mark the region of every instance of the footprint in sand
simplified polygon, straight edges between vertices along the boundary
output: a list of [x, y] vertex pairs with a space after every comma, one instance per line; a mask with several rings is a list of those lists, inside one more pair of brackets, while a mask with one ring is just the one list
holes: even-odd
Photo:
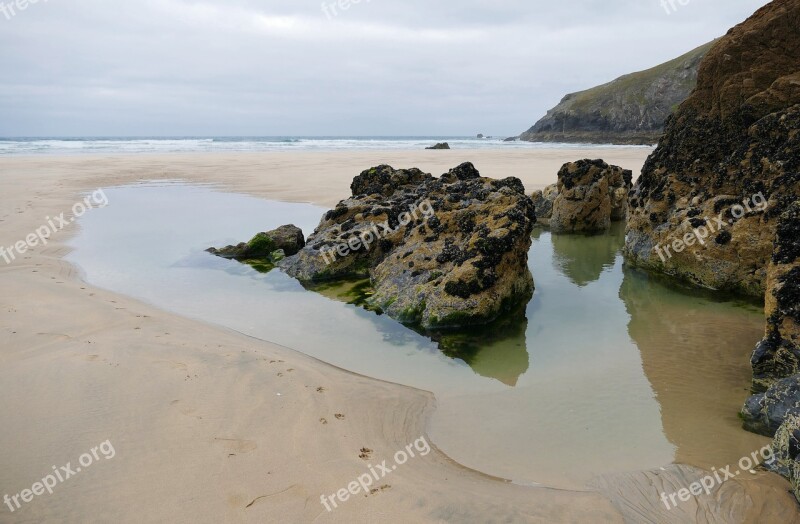
[[242, 439], [218, 438], [213, 439], [222, 445], [228, 453], [250, 453], [259, 447], [255, 441]]
[[343, 414], [335, 414], [335, 418], [339, 420], [343, 420], [345, 419], [345, 415]]
[[374, 488], [370, 490], [370, 495], [372, 495], [391, 489], [391, 485], [386, 484], [388, 485], [384, 485], [379, 488]]

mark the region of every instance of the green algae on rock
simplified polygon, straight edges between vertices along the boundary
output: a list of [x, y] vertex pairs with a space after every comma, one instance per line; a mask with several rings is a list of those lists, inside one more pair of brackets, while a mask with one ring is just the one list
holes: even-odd
[[296, 254], [305, 244], [304, 236], [302, 230], [292, 225], [284, 225], [274, 230], [258, 233], [248, 242], [239, 244], [235, 246], [231, 245], [220, 249], [212, 248], [205, 250], [209, 253], [223, 258], [236, 260], [250, 265], [259, 272], [266, 273], [275, 268], [277, 264], [287, 256]]
[[[437, 179], [416, 169], [399, 170], [383, 165], [362, 172], [351, 184], [352, 196], [327, 213], [302, 250], [281, 262], [280, 268], [303, 283], [352, 277], [370, 277], [375, 292], [369, 299], [370, 304], [403, 323], [427, 329], [459, 328], [466, 325], [487, 324], [516, 305], [529, 302], [533, 292], [533, 279], [526, 263], [535, 216], [532, 201], [525, 194], [523, 184], [516, 177], [497, 180], [482, 177], [472, 164], [464, 163]], [[331, 246], [359, 245], [347, 254], [330, 260], [324, 256]], [[353, 243], [377, 227], [382, 224], [379, 235], [368, 245]], [[423, 202], [428, 202], [430, 213], [415, 215], [409, 211], [420, 207]]]

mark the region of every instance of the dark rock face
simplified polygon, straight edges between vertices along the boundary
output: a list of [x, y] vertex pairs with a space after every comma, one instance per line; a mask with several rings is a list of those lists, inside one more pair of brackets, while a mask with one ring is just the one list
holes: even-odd
[[558, 183], [547, 186], [544, 190], [534, 191], [531, 197], [535, 207], [535, 212], [537, 220], [537, 225], [545, 227], [549, 227], [555, 201], [558, 195]]
[[427, 147], [425, 148], [428, 150], [447, 150], [451, 149], [449, 145], [449, 143], [445, 142], [443, 143], [438, 143], [433, 146]]
[[530, 129], [520, 136], [521, 140], [537, 142], [584, 142], [626, 144], [653, 144], [657, 142], [664, 130], [665, 121], [675, 108], [687, 98], [696, 84], [699, 63], [713, 44], [707, 44], [676, 59], [646, 71], [626, 75], [610, 83], [577, 93], [569, 94]]
[[777, 232], [772, 259], [767, 272], [767, 290], [765, 298], [765, 311], [767, 318], [766, 336], [757, 346], [751, 360], [754, 371], [753, 388], [757, 391], [762, 391], [772, 385], [775, 380], [800, 373], [800, 200], [797, 200], [781, 215], [777, 225]]
[[632, 172], [616, 166], [610, 166], [602, 160], [581, 160], [576, 162], [565, 164], [558, 173], [557, 195], [553, 203], [552, 213], [549, 221], [551, 230], [555, 233], [594, 233], [609, 230], [612, 221], [624, 220], [627, 210], [627, 194], [632, 184]]
[[773, 459], [764, 464], [771, 470], [789, 479], [792, 484], [792, 491], [798, 501], [800, 501], [800, 416], [794, 415], [789, 415], [777, 431], [772, 445]]
[[[225, 258], [239, 260], [253, 260], [258, 259], [265, 260], [293, 255], [300, 251], [305, 245], [304, 235], [301, 229], [293, 225], [285, 225], [273, 230], [257, 234], [248, 242], [219, 249], [209, 248], [206, 252]], [[278, 250], [282, 253], [277, 254]]]
[[365, 171], [353, 180], [353, 196], [326, 214], [303, 250], [281, 262], [281, 269], [305, 283], [358, 276], [371, 278], [374, 291], [369, 303], [402, 322], [431, 329], [490, 323], [503, 312], [529, 300], [533, 290], [533, 280], [527, 265], [527, 253], [531, 244], [530, 237], [535, 219], [533, 204], [518, 179], [495, 180], [481, 177], [472, 164], [466, 163], [437, 179], [418, 170], [396, 170], [386, 165]]
[[786, 417], [790, 415], [800, 415], [800, 374], [775, 382], [766, 392], [751, 396], [746, 402], [741, 414], [744, 421], [744, 428], [752, 432], [772, 437], [781, 425]]
[[[706, 287], [736, 291], [762, 297], [766, 290], [767, 266], [771, 256], [777, 218], [797, 196], [800, 189], [800, 158], [797, 154], [800, 142], [800, 2], [796, 0], [778, 0], [770, 3], [718, 41], [708, 53], [700, 66], [697, 88], [669, 120], [664, 138], [648, 160], [629, 200], [631, 209], [626, 250], [628, 262], [645, 268], [664, 272]], [[670, 255], [660, 254], [656, 247], [662, 249], [705, 225], [708, 240], [672, 250]]]

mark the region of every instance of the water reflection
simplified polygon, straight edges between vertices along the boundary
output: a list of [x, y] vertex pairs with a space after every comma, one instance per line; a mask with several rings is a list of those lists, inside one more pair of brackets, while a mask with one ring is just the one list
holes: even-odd
[[[450, 358], [462, 360], [466, 363], [479, 375], [497, 380], [512, 387], [516, 385], [520, 377], [528, 370], [529, 362], [526, 340], [528, 321], [525, 315], [527, 307], [523, 306], [505, 314], [499, 319], [487, 325], [455, 330], [431, 332], [412, 326], [407, 327], [434, 341], [442, 352]], [[367, 299], [374, 291], [368, 279], [344, 279], [339, 281], [305, 285], [305, 287], [328, 298], [355, 306], [379, 315], [383, 312], [370, 305]], [[406, 345], [412, 339], [402, 326], [379, 322], [376, 327], [383, 332], [385, 341], [399, 345]]]
[[708, 467], [719, 467], [732, 463], [762, 446], [766, 439], [743, 431], [737, 413], [748, 394], [751, 371], [749, 357], [763, 330], [760, 306], [742, 301], [720, 299], [703, 290], [680, 288], [673, 282], [626, 267], [620, 295], [630, 316], [628, 331], [640, 350], [643, 369], [655, 392], [661, 407], [662, 423], [666, 437], [677, 447], [677, 461]]
[[500, 477], [579, 489], [595, 474], [660, 467], [675, 459], [699, 464], [707, 456], [716, 468], [756, 450], [734, 416], [749, 387], [747, 360], [752, 343], [761, 336], [762, 312], [677, 291], [623, 269], [622, 256], [615, 256], [622, 238], [618, 232], [592, 237], [556, 237], [538, 229], [528, 260], [536, 282], [536, 293], [523, 312], [482, 330], [426, 336], [358, 305], [368, 290], [356, 283], [310, 292], [279, 270], [263, 274], [248, 266], [203, 253], [204, 248], [228, 244], [290, 222], [309, 233], [324, 210], [306, 204], [287, 204], [189, 186], [134, 186], [106, 190], [113, 205], [83, 217], [68, 259], [80, 265], [90, 283], [144, 300], [166, 310], [289, 347], [346, 370], [432, 392], [438, 402], [427, 429], [438, 447], [466, 466]]
[[566, 276], [575, 284], [582, 287], [598, 280], [604, 270], [613, 268], [615, 260], [624, 245], [625, 235], [625, 224], [620, 222], [613, 222], [609, 232], [593, 236], [568, 234], [560, 235], [552, 234], [552, 242], [555, 254], [554, 259], [555, 267]]

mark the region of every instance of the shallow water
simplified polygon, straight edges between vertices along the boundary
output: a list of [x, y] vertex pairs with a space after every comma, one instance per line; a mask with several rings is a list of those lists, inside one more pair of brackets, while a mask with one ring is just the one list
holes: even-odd
[[204, 187], [160, 183], [106, 189], [110, 205], [83, 216], [69, 259], [81, 268], [88, 283], [135, 297], [162, 308], [278, 343], [354, 372], [431, 391], [439, 404], [431, 422], [430, 435], [441, 449], [463, 465], [518, 482], [576, 488], [599, 474], [659, 467], [677, 461], [710, 468], [728, 465], [762, 446], [765, 440], [741, 430], [736, 414], [747, 395], [750, 375], [749, 355], [763, 332], [763, 316], [758, 306], [710, 298], [706, 294], [678, 289], [622, 266], [623, 228], [596, 237], [558, 236], [536, 231], [529, 262], [537, 288], [522, 321], [498, 324], [491, 329], [442, 340], [440, 344], [388, 318], [333, 298], [342, 290], [309, 291], [278, 270], [263, 274], [248, 266], [205, 254], [206, 247], [232, 244], [283, 224], [294, 223], [310, 234], [325, 210], [310, 205], [272, 202]]

